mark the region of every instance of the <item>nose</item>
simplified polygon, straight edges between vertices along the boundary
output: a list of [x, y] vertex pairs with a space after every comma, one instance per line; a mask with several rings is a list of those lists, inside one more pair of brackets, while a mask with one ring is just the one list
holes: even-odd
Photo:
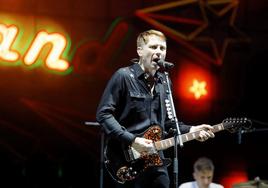
[[162, 47], [158, 46], [156, 50], [156, 52], [161, 54], [162, 52], [162, 50], [160, 48]]
[[160, 59], [163, 58], [165, 55], [164, 51], [161, 49], [161, 46], [158, 46], [155, 50], [154, 52], [155, 56], [158, 56], [156, 57]]
[[154, 54], [159, 58], [161, 58], [161, 54], [162, 53], [158, 52]]
[[204, 182], [207, 186], [210, 182], [210, 180], [206, 178], [205, 177]]
[[157, 47], [156, 52], [155, 54], [160, 58], [162, 54], [162, 52], [159, 47], [158, 49]]

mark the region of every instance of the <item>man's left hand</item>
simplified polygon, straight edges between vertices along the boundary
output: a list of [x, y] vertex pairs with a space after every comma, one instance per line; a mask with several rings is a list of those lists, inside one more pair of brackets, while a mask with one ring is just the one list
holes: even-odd
[[190, 130], [190, 132], [193, 132], [200, 131], [199, 136], [197, 139], [199, 141], [205, 141], [210, 138], [214, 138], [215, 136], [213, 132], [213, 127], [211, 125], [205, 124], [201, 124], [203, 125], [192, 126]]

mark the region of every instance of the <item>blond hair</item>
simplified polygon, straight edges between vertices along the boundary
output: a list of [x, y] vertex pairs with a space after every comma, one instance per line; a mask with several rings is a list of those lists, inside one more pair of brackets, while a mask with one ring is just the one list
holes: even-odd
[[148, 30], [143, 32], [138, 35], [137, 40], [137, 47], [139, 47], [143, 45], [143, 44], [147, 44], [149, 40], [149, 36], [150, 36], [154, 35], [159, 37], [166, 41], [166, 37], [165, 36], [162, 32], [156, 30], [150, 29], [152, 30]]

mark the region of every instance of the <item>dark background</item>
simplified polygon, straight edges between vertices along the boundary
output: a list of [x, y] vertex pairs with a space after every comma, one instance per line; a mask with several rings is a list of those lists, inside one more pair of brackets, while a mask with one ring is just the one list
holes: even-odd
[[[9, 15], [10, 20], [28, 20], [34, 31], [38, 30], [40, 20], [48, 19], [62, 26], [71, 39], [74, 55], [71, 61], [73, 71], [69, 74], [64, 75], [51, 73], [43, 66], [28, 69], [22, 62], [19, 66], [8, 66], [1, 58], [0, 77], [0, 169], [2, 187], [99, 187], [100, 145], [100, 132], [98, 127], [84, 125], [86, 121], [95, 122], [95, 112], [101, 95], [106, 83], [114, 71], [119, 67], [128, 65], [130, 59], [136, 57], [135, 41], [138, 33], [146, 29], [156, 28], [135, 15], [136, 10], [168, 2], [159, 0], [137, 0], [133, 1], [107, 0], [94, 1], [88, 0], [66, 0], [62, 1], [42, 0], [37, 1], [31, 0], [0, 0], [0, 15]], [[267, 13], [268, 3], [264, 0], [252, 1], [246, 0], [239, 2], [237, 15], [235, 21], [236, 27], [251, 40], [229, 44], [221, 66], [207, 62], [168, 35], [168, 50], [167, 59], [176, 63], [176, 69], [170, 73], [175, 86], [178, 87], [177, 77], [187, 64], [193, 64], [209, 72], [216, 81], [213, 99], [198, 102], [183, 98], [177, 91], [174, 96], [179, 119], [189, 124], [209, 123], [213, 124], [220, 123], [225, 117], [246, 117], [252, 120], [255, 131], [242, 134], [242, 139], [238, 141], [238, 134], [225, 131], [217, 133], [215, 138], [202, 143], [196, 141], [185, 143], [184, 147], [179, 149], [179, 183], [192, 179], [192, 164], [198, 156], [207, 156], [213, 159], [216, 167], [215, 181], [224, 184], [226, 188], [235, 182], [251, 180], [258, 176], [262, 179], [268, 179], [267, 168], [268, 168], [266, 143], [268, 123], [267, 116], [267, 75], [265, 66], [268, 59], [268, 36]], [[105, 173], [104, 187], [113, 187], [112, 182]], [[216, 39], [222, 40], [217, 32], [206, 31]], [[173, 150], [169, 148], [167, 155], [172, 157]], [[7, 20], [1, 20], [2, 24]]]

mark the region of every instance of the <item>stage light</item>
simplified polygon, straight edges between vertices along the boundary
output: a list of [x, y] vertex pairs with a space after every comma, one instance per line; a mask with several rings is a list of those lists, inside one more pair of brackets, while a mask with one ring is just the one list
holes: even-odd
[[213, 90], [214, 92], [215, 81], [212, 74], [209, 70], [204, 69], [204, 68], [194, 64], [190, 63], [182, 63], [178, 69], [178, 72], [176, 78], [175, 84], [176, 92], [176, 96], [184, 100], [196, 100], [194, 101], [203, 100], [207, 100], [212, 99], [213, 95], [214, 97]]
[[212, 109], [214, 101], [216, 97], [216, 84], [217, 82], [214, 75], [209, 69], [194, 63], [186, 61], [180, 61], [177, 67], [177, 71], [173, 82], [173, 86], [177, 103], [178, 114], [183, 114], [184, 119], [198, 119], [203, 118], [209, 115]]
[[248, 180], [248, 175], [244, 169], [236, 169], [238, 170], [234, 170], [225, 175], [225, 177], [220, 181], [223, 186], [224, 184], [224, 187], [228, 188], [232, 188], [235, 184], [243, 182], [247, 182]]
[[206, 82], [204, 81], [199, 81], [196, 79], [193, 80], [193, 84], [189, 89], [189, 91], [194, 94], [195, 99], [197, 99], [197, 100], [201, 97], [205, 95], [207, 95], [206, 84]]

